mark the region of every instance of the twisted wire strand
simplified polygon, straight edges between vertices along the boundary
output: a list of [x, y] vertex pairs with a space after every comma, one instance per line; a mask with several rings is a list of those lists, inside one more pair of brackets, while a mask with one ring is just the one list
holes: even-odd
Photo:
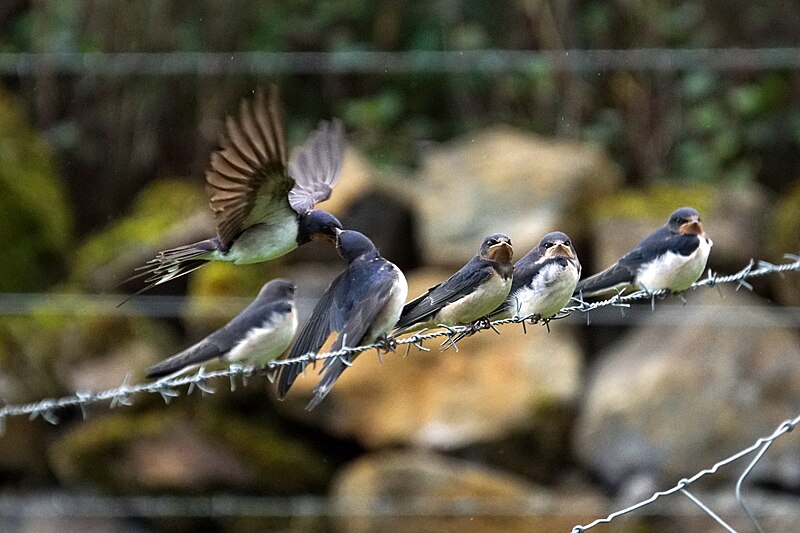
[[[28, 403], [8, 404], [0, 407], [0, 435], [5, 429], [6, 420], [11, 417], [28, 416], [30, 420], [40, 417], [53, 425], [59, 422], [58, 410], [70, 407], [79, 407], [85, 419], [87, 415], [86, 406], [110, 400], [109, 408], [114, 408], [121, 405], [131, 405], [133, 396], [144, 394], [159, 394], [166, 404], [181, 394], [179, 388], [188, 384], [187, 395], [197, 389], [208, 395], [216, 392], [209, 381], [229, 377], [231, 390], [236, 388], [238, 378], [244, 383], [247, 378], [256, 375], [263, 375], [272, 380], [280, 366], [300, 365], [304, 372], [308, 365], [328, 359], [352, 355], [375, 349], [380, 357], [381, 351], [395, 351], [398, 345], [406, 345], [408, 351], [412, 346], [424, 351], [430, 351], [422, 344], [430, 339], [444, 338], [443, 347], [458, 350], [457, 343], [461, 338], [490, 328], [499, 334], [496, 326], [508, 324], [533, 324], [541, 322], [540, 317], [535, 316], [517, 317], [485, 322], [475, 325], [443, 327], [436, 331], [422, 331], [410, 336], [397, 339], [391, 338], [356, 347], [344, 347], [335, 351], [319, 353], [310, 352], [293, 358], [271, 361], [262, 370], [251, 366], [233, 365], [223, 370], [207, 371], [202, 367], [195, 373], [166, 378], [152, 382], [130, 384], [128, 378], [118, 387], [101, 391], [81, 391], [59, 398], [50, 398]], [[755, 277], [791, 271], [800, 271], [800, 255], [784, 254], [790, 262], [779, 264], [752, 260], [741, 270], [733, 274], [721, 276], [709, 270], [707, 276], [692, 285], [692, 289], [736, 282], [738, 288], [753, 289], [747, 280]], [[588, 313], [593, 310], [606, 306], [629, 307], [631, 302], [650, 299], [654, 305], [655, 299], [668, 295], [666, 290], [652, 292], [638, 290], [627, 294], [619, 293], [607, 299], [593, 302], [586, 302], [581, 298], [575, 298], [576, 304], [564, 307], [557, 317], [562, 317], [574, 312]]]

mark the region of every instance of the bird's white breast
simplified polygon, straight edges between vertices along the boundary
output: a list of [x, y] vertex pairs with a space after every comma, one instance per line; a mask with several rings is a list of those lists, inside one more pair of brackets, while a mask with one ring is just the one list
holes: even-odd
[[271, 213], [264, 221], [248, 228], [235, 240], [226, 254], [219, 254], [218, 260], [229, 261], [238, 264], [248, 264], [270, 260], [284, 255], [297, 248], [298, 220], [295, 212], [287, 205]]
[[228, 362], [246, 362], [251, 364], [262, 365], [274, 359], [285, 351], [293, 339], [297, 326], [297, 316], [294, 307], [290, 313], [281, 314], [275, 313], [264, 321], [261, 327], [250, 330], [247, 335], [230, 350], [225, 357]]
[[520, 288], [513, 294], [509, 298], [511, 316], [524, 317], [536, 314], [543, 318], [550, 318], [567, 305], [576, 287], [579, 277], [579, 272], [574, 263], [570, 262], [563, 266], [557, 262], [551, 262], [539, 270], [529, 283]]
[[406, 278], [396, 265], [391, 264], [397, 277], [397, 281], [387, 301], [382, 310], [378, 313], [364, 338], [361, 343], [370, 343], [384, 335], [394, 327], [398, 321], [407, 297], [408, 287]]
[[703, 236], [699, 236], [699, 247], [691, 254], [686, 256], [671, 252], [665, 254], [659, 258], [640, 267], [636, 277], [636, 283], [642, 288], [651, 291], [666, 289], [674, 292], [678, 292], [688, 289], [702, 274], [705, 269], [713, 241]]
[[470, 323], [487, 315], [504, 302], [508, 295], [512, 282], [512, 278], [505, 279], [494, 270], [491, 277], [483, 283], [475, 291], [444, 307], [428, 322], [431, 326], [439, 324], [453, 325]]

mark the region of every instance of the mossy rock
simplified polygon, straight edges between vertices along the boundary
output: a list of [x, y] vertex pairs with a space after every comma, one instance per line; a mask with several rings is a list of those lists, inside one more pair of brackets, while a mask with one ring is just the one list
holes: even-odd
[[[780, 199], [774, 207], [773, 216], [769, 234], [769, 259], [777, 263], [785, 262], [784, 254], [791, 254], [800, 255], [800, 179], [795, 186], [785, 195]], [[800, 274], [791, 272], [781, 276], [772, 276], [772, 282], [778, 300], [787, 305], [800, 305]]]
[[173, 177], [156, 180], [142, 190], [134, 201], [130, 213], [112, 224], [106, 229], [90, 238], [77, 250], [72, 279], [83, 280], [91, 279], [96, 268], [106, 265], [144, 246], [158, 244], [166, 233], [188, 218], [207, 208], [207, 198], [201, 183], [185, 179]]
[[194, 416], [161, 405], [156, 411], [144, 413], [116, 413], [80, 424], [61, 437], [49, 450], [50, 463], [57, 477], [66, 485], [92, 485], [118, 493], [138, 493], [142, 491], [196, 493], [220, 490], [237, 490], [268, 494], [283, 494], [322, 491], [332, 475], [332, 467], [326, 460], [303, 442], [287, 436], [269, 422], [251, 422], [231, 412], [221, 412], [203, 405]]
[[72, 225], [64, 188], [56, 174], [50, 149], [39, 135], [27, 122], [22, 111], [7, 92], [0, 89], [0, 244], [7, 259], [0, 266], [0, 292], [25, 292], [45, 289], [64, 274], [66, 253], [72, 244]]
[[701, 184], [691, 185], [674, 185], [661, 183], [644, 190], [625, 189], [614, 195], [600, 199], [591, 206], [590, 213], [593, 221], [600, 221], [619, 218], [622, 212], [627, 218], [636, 219], [655, 220], [663, 223], [671, 212], [680, 207], [688, 206], [697, 209], [701, 214], [706, 213], [715, 206], [714, 199], [714, 191], [710, 186]]

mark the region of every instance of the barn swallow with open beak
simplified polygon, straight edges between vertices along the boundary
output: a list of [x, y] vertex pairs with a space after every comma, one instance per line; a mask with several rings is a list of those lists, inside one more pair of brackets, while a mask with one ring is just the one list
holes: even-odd
[[593, 296], [612, 291], [619, 291], [631, 286], [650, 292], [665, 290], [675, 293], [686, 290], [699, 279], [705, 269], [713, 242], [707, 236], [702, 226], [698, 212], [692, 208], [685, 207], [676, 210], [670, 216], [666, 224], [640, 242], [634, 250], [625, 255], [609, 268], [578, 283], [575, 293], [584, 296]]
[[283, 279], [275, 279], [265, 284], [256, 297], [245, 309], [225, 325], [191, 347], [167, 359], [148, 368], [146, 373], [149, 378], [178, 375], [210, 360], [217, 359], [232, 363], [237, 362], [263, 366], [284, 352], [292, 341], [297, 327], [297, 318], [294, 301], [295, 285]]
[[[386, 336], [398, 319], [407, 295], [407, 285], [405, 277], [398, 267], [380, 256], [373, 243], [364, 235], [356, 231], [345, 230], [338, 233], [337, 248], [341, 256], [348, 262], [348, 266], [326, 289], [302, 328], [297, 340], [286, 357], [291, 358], [319, 350], [331, 333], [337, 331], [338, 335], [330, 351], [334, 352], [344, 347], [354, 347], [372, 343]], [[308, 411], [315, 408], [326, 396], [344, 370], [351, 365], [357, 354], [349, 354], [339, 357], [326, 359], [323, 368], [324, 374], [314, 389], [312, 398], [307, 407]], [[278, 378], [278, 397], [282, 399], [303, 369], [303, 364], [281, 366]]]
[[536, 247], [514, 264], [513, 280], [508, 298], [488, 317], [493, 320], [534, 316], [541, 320], [549, 319], [558, 313], [570, 300], [580, 277], [581, 267], [574, 247], [569, 237], [561, 232], [553, 232], [544, 236]]
[[236, 264], [250, 264], [277, 258], [312, 240], [323, 240], [333, 243], [342, 225], [333, 215], [315, 208], [316, 204], [329, 198], [340, 177], [344, 155], [344, 131], [341, 121], [321, 121], [318, 128], [303, 145], [296, 150], [288, 164], [284, 124], [277, 88], [272, 86], [268, 91], [258, 91], [252, 100], [242, 99], [238, 121], [229, 115], [226, 122], [226, 132], [220, 138], [220, 148], [212, 153], [209, 167], [206, 172], [206, 186], [216, 223], [216, 236], [198, 242], [159, 252], [156, 257], [137, 269], [141, 272], [130, 279], [146, 276], [145, 285], [137, 294], [175, 278], [187, 274], [211, 261], [224, 261]]
[[398, 334], [441, 325], [448, 326], [468, 324], [485, 317], [502, 303], [507, 297], [512, 285], [513, 266], [511, 262], [513, 250], [510, 238], [501, 232], [487, 236], [483, 241], [478, 254], [471, 259], [467, 264], [443, 282], [433, 287], [405, 305], [396, 327]]

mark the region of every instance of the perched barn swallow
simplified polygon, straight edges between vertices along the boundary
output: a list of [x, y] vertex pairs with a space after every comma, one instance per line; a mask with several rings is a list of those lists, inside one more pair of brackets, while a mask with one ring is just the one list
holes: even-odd
[[266, 92], [260, 90], [253, 100], [242, 99], [239, 121], [230, 116], [226, 120], [226, 133], [220, 136], [220, 148], [211, 155], [210, 166], [206, 172], [206, 186], [215, 219], [217, 235], [205, 240], [160, 252], [156, 257], [137, 269], [143, 271], [133, 278], [147, 276], [144, 287], [137, 294], [177, 277], [184, 275], [212, 261], [225, 261], [237, 264], [248, 264], [270, 260], [286, 254], [301, 245], [317, 239], [335, 242], [335, 231], [342, 226], [333, 215], [313, 207], [318, 203], [328, 199], [341, 174], [345, 143], [342, 123], [338, 121], [329, 122], [323, 121], [302, 147], [298, 147], [288, 165], [284, 125], [277, 88], [273, 87]]
[[521, 318], [534, 315], [541, 319], [548, 319], [557, 314], [570, 300], [580, 277], [581, 266], [571, 241], [567, 235], [561, 232], [553, 232], [544, 236], [538, 245], [514, 264], [513, 280], [508, 298], [488, 317], [494, 320], [514, 317]]
[[147, 369], [146, 373], [148, 377], [152, 378], [179, 374], [196, 366], [216, 358], [229, 362], [241, 362], [262, 366], [277, 357], [287, 349], [293, 338], [297, 327], [297, 318], [294, 301], [295, 286], [286, 280], [276, 279], [265, 284], [256, 297], [243, 311], [222, 327], [191, 347]]
[[691, 208], [680, 208], [671, 214], [666, 224], [640, 242], [634, 250], [625, 255], [609, 268], [578, 283], [575, 293], [585, 296], [591, 296], [632, 286], [652, 292], [664, 289], [673, 292], [679, 292], [687, 289], [703, 274], [713, 242], [706, 235], [701, 223], [698, 212]]
[[475, 256], [463, 267], [442, 283], [431, 288], [426, 292], [405, 305], [397, 325], [397, 334], [440, 325], [453, 325], [468, 324], [486, 316], [500, 305], [507, 297], [512, 284], [513, 267], [511, 263], [513, 252], [511, 241], [507, 234], [495, 233], [486, 237], [482, 243], [479, 253]]
[[[335, 351], [345, 347], [353, 347], [371, 343], [386, 336], [398, 319], [407, 295], [407, 284], [403, 273], [392, 263], [383, 258], [370, 240], [358, 231], [339, 231], [336, 248], [349, 265], [330, 285], [324, 292], [301, 331], [287, 358], [318, 351], [331, 333], [337, 332], [338, 336], [331, 349]], [[343, 371], [353, 362], [355, 354], [326, 360], [323, 367], [324, 375], [313, 391], [313, 397], [306, 409], [311, 410], [323, 400]], [[278, 396], [282, 399], [303, 369], [301, 365], [281, 366], [278, 381]]]

